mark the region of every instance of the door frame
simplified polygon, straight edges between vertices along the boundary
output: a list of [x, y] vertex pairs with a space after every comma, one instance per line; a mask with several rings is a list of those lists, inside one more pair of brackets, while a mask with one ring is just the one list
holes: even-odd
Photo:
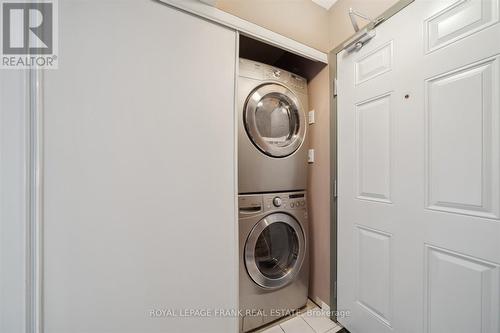
[[[20, 298], [5, 297], [0, 303], [0, 314], [4, 313], [7, 306], [14, 306], [21, 310], [13, 320], [6, 322], [25, 332], [39, 333], [43, 331], [43, 206], [43, 181], [42, 177], [43, 129], [43, 69], [22, 69], [12, 69], [10, 74], [0, 78], [4, 85], [9, 78], [15, 77], [22, 84], [11, 86], [12, 100], [0, 100], [0, 107], [3, 113], [0, 125], [0, 133], [4, 134], [5, 138], [0, 144], [0, 151], [3, 159], [11, 157], [13, 151], [18, 150], [18, 154], [0, 170], [0, 178], [1, 182], [12, 177], [12, 170], [18, 170], [16, 182], [6, 182], [2, 188], [2, 195], [11, 197], [7, 203], [20, 209], [6, 213], [2, 211], [0, 225], [12, 239], [22, 240], [20, 245], [10, 254], [22, 261], [20, 265], [24, 266], [24, 270], [12, 272], [10, 278], [15, 278], [25, 283], [17, 292], [25, 296]], [[21, 131], [17, 137], [9, 135], [13, 127]], [[13, 99], [17, 99], [15, 105], [11, 105]], [[18, 228], [13, 228], [13, 224], [18, 224]], [[2, 210], [5, 203], [1, 202]]]
[[[345, 49], [347, 43], [355, 37], [356, 32], [328, 53], [329, 75], [330, 118], [330, 188], [332, 192], [330, 210], [330, 293], [330, 310], [331, 308], [330, 318], [338, 323], [337, 312], [344, 309], [337, 309], [337, 276], [338, 268], [337, 266], [338, 260], [337, 256], [338, 252], [338, 235], [337, 230], [338, 226], [337, 187], [338, 171], [337, 162], [338, 141], [337, 124], [338, 112], [336, 87], [337, 77], [337, 57], [339, 53]], [[400, 0], [389, 8], [366, 26], [373, 29], [383, 23], [415, 1], [416, 0]]]

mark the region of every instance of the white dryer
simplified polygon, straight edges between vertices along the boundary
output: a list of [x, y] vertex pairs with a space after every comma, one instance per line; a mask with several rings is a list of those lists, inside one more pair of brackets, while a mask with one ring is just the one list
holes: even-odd
[[308, 106], [307, 93], [307, 80], [290, 72], [257, 62], [244, 59], [239, 60], [238, 99], [238, 129], [239, 193], [256, 193], [286, 191], [305, 190], [307, 182], [307, 171], [306, 114]]

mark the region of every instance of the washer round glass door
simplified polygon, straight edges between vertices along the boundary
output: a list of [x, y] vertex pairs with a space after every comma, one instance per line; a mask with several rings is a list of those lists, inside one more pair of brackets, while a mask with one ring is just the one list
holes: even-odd
[[305, 257], [305, 237], [302, 229], [300, 225], [292, 216], [282, 213], [275, 213], [269, 215], [258, 222], [251, 231], [246, 242], [244, 254], [245, 260], [245, 265], [248, 273], [255, 283], [264, 288], [273, 289], [281, 288], [291, 282], [296, 277], [300, 270]]
[[305, 118], [304, 113], [297, 98], [294, 93], [284, 86], [279, 84], [272, 83], [262, 85], [254, 90], [247, 99], [244, 111], [244, 121], [246, 130], [252, 142], [259, 150], [268, 155], [274, 157], [284, 157], [293, 154], [301, 145], [305, 136]]

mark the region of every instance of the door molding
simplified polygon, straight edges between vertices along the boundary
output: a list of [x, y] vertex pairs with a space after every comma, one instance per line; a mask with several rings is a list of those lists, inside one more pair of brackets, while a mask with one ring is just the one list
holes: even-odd
[[0, 243], [0, 280], [13, 282], [3, 284], [4, 292], [0, 301], [0, 330], [30, 333], [42, 333], [43, 302], [42, 297], [43, 282], [42, 243], [42, 183], [42, 137], [43, 133], [42, 106], [42, 87], [41, 70], [5, 70], [0, 78], [2, 87], [0, 133], [0, 153], [2, 160], [2, 168], [0, 168], [0, 176], [2, 195], [0, 214], [0, 228], [8, 241]]
[[31, 333], [43, 333], [43, 214], [43, 71], [39, 69], [31, 69], [29, 76], [29, 92], [28, 96], [29, 102], [29, 132], [27, 140], [28, 146], [28, 194], [27, 198], [28, 202], [28, 218], [26, 231], [27, 247], [26, 251], [27, 259], [27, 272], [26, 301], [27, 331]]

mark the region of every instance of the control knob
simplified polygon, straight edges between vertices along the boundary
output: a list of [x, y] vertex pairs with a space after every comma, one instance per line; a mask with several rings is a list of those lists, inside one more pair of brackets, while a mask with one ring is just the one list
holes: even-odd
[[275, 207], [280, 207], [282, 204], [282, 199], [280, 197], [276, 197], [273, 199], [273, 203]]

